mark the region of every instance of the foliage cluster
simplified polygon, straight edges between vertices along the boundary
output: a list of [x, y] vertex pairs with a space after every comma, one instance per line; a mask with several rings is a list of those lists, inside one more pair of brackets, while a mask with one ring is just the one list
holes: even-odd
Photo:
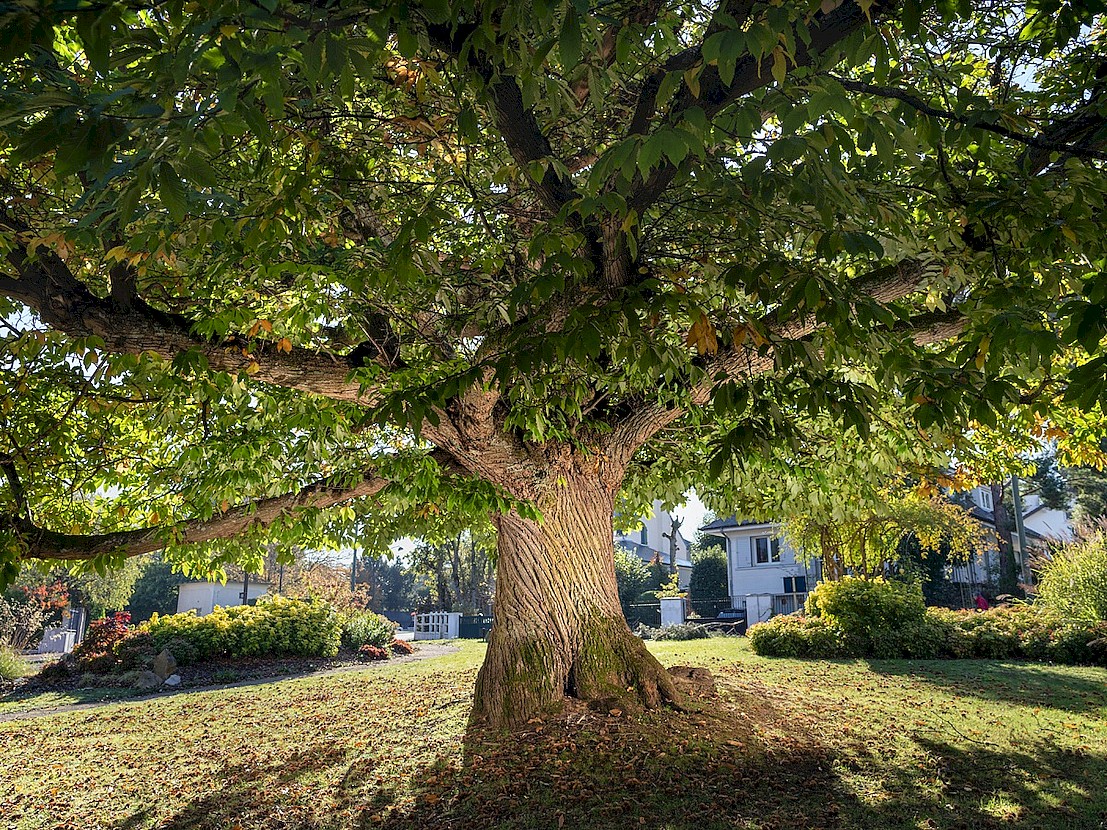
[[708, 632], [701, 626], [687, 623], [658, 628], [653, 628], [643, 625], [638, 626], [635, 632], [638, 636], [645, 640], [674, 641], [684, 641], [709, 638]]
[[692, 559], [693, 565], [689, 585], [690, 598], [694, 601], [724, 601], [729, 599], [729, 589], [727, 573], [727, 560], [724, 548], [712, 545], [692, 550]]
[[808, 557], [822, 558], [825, 578], [836, 579], [847, 573], [874, 575], [883, 572], [886, 564], [898, 561], [901, 543], [908, 538], [915, 540], [924, 553], [944, 550], [951, 559], [961, 562], [992, 541], [989, 531], [964, 508], [935, 492], [925, 492], [900, 484], [883, 490], [878, 498], [861, 506], [856, 513], [843, 520], [830, 519], [818, 513], [797, 513], [793, 510], [786, 514], [785, 534], [795, 549]]
[[851, 651], [879, 656], [899, 639], [898, 632], [905, 632], [922, 620], [925, 608], [921, 587], [917, 584], [883, 579], [865, 579], [857, 577], [847, 577], [840, 580], [820, 582], [807, 598], [806, 609], [808, 615], [824, 618], [827, 623], [841, 632]]
[[1053, 550], [1048, 558], [1040, 564], [1038, 592], [1039, 601], [1065, 618], [1086, 621], [1107, 621], [1107, 524], [1101, 523], [1073, 543]]
[[341, 646], [353, 652], [366, 645], [370, 645], [383, 648], [388, 646], [394, 639], [396, 624], [380, 615], [370, 611], [352, 611], [341, 614]]
[[1049, 611], [1027, 604], [980, 612], [927, 608], [922, 617], [896, 629], [884, 629], [879, 637], [865, 639], [850, 636], [825, 616], [780, 615], [749, 629], [749, 638], [753, 650], [761, 656], [826, 658], [853, 657], [936, 659], [1021, 659], [1053, 663], [1107, 665], [1107, 622], [1067, 621]]
[[390, 647], [393, 653], [402, 656], [414, 654], [415, 649], [410, 643], [404, 640], [394, 639], [391, 644]]
[[91, 621], [82, 640], [68, 656], [66, 661], [84, 672], [105, 673], [117, 667], [119, 661], [115, 651], [132, 630], [130, 626], [131, 618], [127, 612], [119, 612]]
[[15, 651], [21, 651], [33, 645], [42, 634], [46, 626], [50, 624], [67, 605], [68, 595], [64, 585], [57, 582], [44, 584], [19, 584], [12, 586], [0, 596], [0, 646], [5, 646]]
[[9, 681], [25, 676], [29, 671], [29, 666], [15, 650], [4, 645], [0, 645], [0, 680]]
[[187, 642], [195, 651], [192, 655], [174, 655], [180, 664], [192, 659], [205, 660], [219, 657], [292, 656], [334, 657], [338, 652], [341, 638], [342, 623], [333, 606], [315, 599], [291, 599], [279, 596], [262, 598], [256, 605], [219, 608], [202, 618], [190, 613], [163, 616], [155, 615], [140, 628], [152, 636], [157, 649], [166, 648], [175, 641]]

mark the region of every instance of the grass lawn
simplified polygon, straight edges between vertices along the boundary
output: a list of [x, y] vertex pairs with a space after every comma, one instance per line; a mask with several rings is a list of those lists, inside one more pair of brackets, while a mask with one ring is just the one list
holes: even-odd
[[0, 724], [0, 830], [126, 828], [509, 828], [1056, 828], [1090, 830], [1107, 827], [1107, 670], [975, 661], [802, 661], [757, 658], [741, 638], [651, 645], [664, 664], [707, 665], [716, 676], [720, 693], [686, 714], [668, 710], [636, 717], [575, 707], [506, 741], [466, 734], [466, 716], [483, 646], [466, 642], [456, 655], [351, 673], [175, 696]]

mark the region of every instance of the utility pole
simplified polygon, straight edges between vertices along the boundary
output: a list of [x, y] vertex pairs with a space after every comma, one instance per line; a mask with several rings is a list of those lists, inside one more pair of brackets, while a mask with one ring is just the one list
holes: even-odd
[[357, 558], [357, 549], [355, 545], [353, 549], [353, 554], [351, 566], [350, 583], [350, 590], [352, 594], [356, 589]]
[[249, 575], [248, 571], [244, 570], [242, 601], [242, 605], [244, 606], [248, 605], [248, 597]]
[[1023, 518], [1023, 510], [1019, 486], [1019, 478], [1016, 474], [1011, 479], [1011, 486], [1015, 524], [1019, 545], [1019, 554], [1021, 575], [1025, 582], [1030, 583], [1030, 572], [1028, 562], [1027, 540]]

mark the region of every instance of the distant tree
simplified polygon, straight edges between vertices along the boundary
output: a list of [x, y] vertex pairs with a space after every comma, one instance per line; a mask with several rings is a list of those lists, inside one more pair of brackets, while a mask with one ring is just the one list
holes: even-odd
[[149, 619], [154, 612], [164, 615], [176, 613], [180, 584], [189, 580], [183, 574], [174, 571], [173, 565], [166, 561], [160, 552], [139, 559], [141, 569], [128, 602], [125, 607], [135, 623]]
[[712, 543], [703, 546], [693, 547], [692, 554], [693, 564], [689, 587], [690, 598], [694, 601], [721, 601], [729, 599], [729, 589], [725, 548]]
[[120, 567], [102, 572], [83, 569], [68, 572], [62, 571], [55, 572], [67, 586], [72, 604], [85, 607], [93, 619], [103, 617], [107, 612], [123, 610], [130, 600], [136, 583], [143, 569], [143, 562], [136, 557], [125, 561]]
[[446, 611], [460, 611], [464, 613], [488, 613], [495, 590], [495, 580], [493, 562], [494, 541], [492, 535], [477, 530], [467, 529], [432, 541], [425, 540], [416, 545], [411, 554], [411, 570], [427, 579], [431, 592], [430, 599], [435, 609]]
[[360, 560], [357, 581], [367, 583], [370, 597], [370, 609], [379, 613], [390, 610], [401, 610], [413, 608], [415, 604], [415, 583], [414, 576], [401, 560], [393, 556], [370, 556]]
[[651, 569], [642, 560], [639, 556], [616, 544], [614, 551], [614, 566], [619, 600], [625, 616], [630, 606], [636, 604], [643, 593], [650, 589], [651, 575]]

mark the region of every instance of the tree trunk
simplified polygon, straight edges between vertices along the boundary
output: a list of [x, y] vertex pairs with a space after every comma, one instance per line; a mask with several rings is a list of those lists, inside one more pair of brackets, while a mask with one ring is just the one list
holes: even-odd
[[472, 720], [495, 727], [515, 727], [533, 717], [558, 708], [566, 696], [610, 705], [654, 707], [665, 701], [676, 701], [678, 694], [671, 677], [628, 628], [619, 603], [613, 562], [612, 497], [600, 483], [570, 479], [538, 500], [544, 518], [539, 523], [511, 513], [498, 517], [497, 589], [493, 607], [494, 619], [487, 655], [477, 680]]
[[1000, 564], [999, 587], [1001, 593], [1019, 594], [1018, 569], [1013, 546], [1011, 518], [1003, 502], [1003, 484], [992, 484], [990, 488], [993, 506], [993, 521], [998, 539], [998, 547]]

